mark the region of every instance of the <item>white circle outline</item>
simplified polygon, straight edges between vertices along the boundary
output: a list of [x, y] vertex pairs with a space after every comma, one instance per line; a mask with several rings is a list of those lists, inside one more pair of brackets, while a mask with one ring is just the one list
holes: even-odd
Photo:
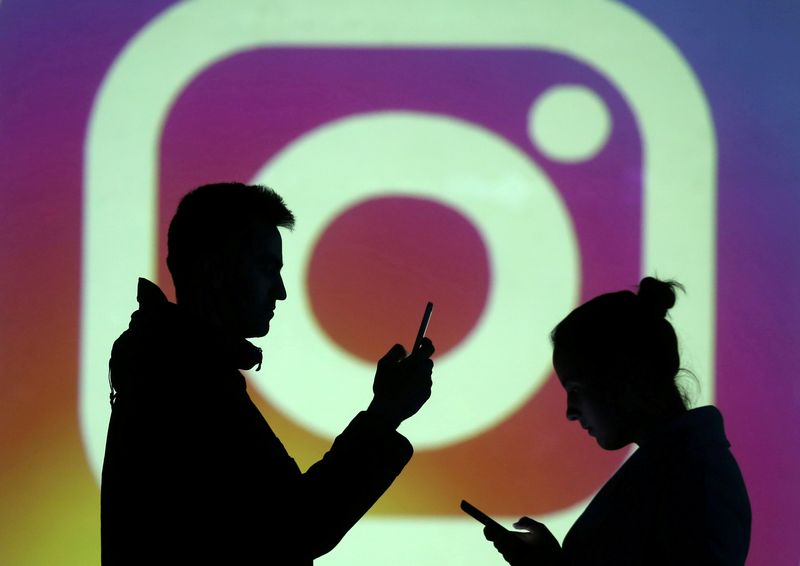
[[[488, 129], [449, 116], [405, 111], [358, 114], [325, 124], [300, 137], [268, 161], [251, 182], [273, 186], [299, 215], [298, 230], [284, 236], [285, 279], [290, 298], [278, 306], [269, 337], [255, 341], [264, 349], [264, 371], [247, 373], [252, 383], [282, 412], [312, 432], [329, 437], [337, 435], [357, 411], [366, 407], [371, 397], [372, 367], [341, 349], [316, 324], [305, 289], [305, 268], [314, 244], [331, 221], [353, 204], [368, 197], [385, 196], [373, 187], [396, 187], [395, 194], [437, 199], [470, 219], [483, 234], [490, 257], [492, 283], [483, 316], [469, 336], [445, 356], [438, 359], [434, 373], [434, 394], [424, 409], [403, 424], [403, 430], [420, 450], [438, 448], [480, 434], [511, 415], [536, 392], [550, 372], [549, 331], [576, 303], [580, 278], [578, 246], [568, 211], [547, 177], [523, 151]], [[521, 253], [521, 245], [526, 237], [532, 243]]]

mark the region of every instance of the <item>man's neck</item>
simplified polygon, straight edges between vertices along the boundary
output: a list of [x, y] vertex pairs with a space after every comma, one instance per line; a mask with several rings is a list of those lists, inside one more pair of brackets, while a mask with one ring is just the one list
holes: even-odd
[[220, 310], [214, 307], [214, 302], [203, 298], [190, 296], [183, 296], [177, 299], [178, 306], [192, 319], [216, 333], [225, 336], [232, 336], [229, 326], [226, 322], [224, 317], [220, 315]]

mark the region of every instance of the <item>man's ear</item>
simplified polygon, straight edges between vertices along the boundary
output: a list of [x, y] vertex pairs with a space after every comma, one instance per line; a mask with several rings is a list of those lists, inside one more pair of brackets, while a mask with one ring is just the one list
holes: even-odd
[[220, 262], [219, 258], [206, 256], [195, 264], [195, 272], [193, 275], [199, 285], [213, 292], [223, 291], [227, 286], [226, 267], [225, 262]]

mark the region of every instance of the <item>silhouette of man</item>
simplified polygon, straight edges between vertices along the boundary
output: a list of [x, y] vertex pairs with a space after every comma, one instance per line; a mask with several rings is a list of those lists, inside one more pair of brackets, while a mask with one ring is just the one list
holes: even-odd
[[303, 474], [248, 396], [241, 370], [261, 365], [261, 351], [245, 339], [266, 334], [277, 303], [287, 297], [280, 271], [283, 263], [280, 227], [293, 228], [294, 217], [277, 194], [263, 187], [232, 183], [201, 186], [184, 197], [169, 227], [167, 263], [175, 285], [177, 304], [171, 303], [155, 284], [140, 278], [137, 298], [140, 308], [132, 315], [129, 328], [115, 341], [110, 361], [112, 411], [104, 460], [101, 495], [102, 559], [104, 564], [307, 564], [331, 550], [390, 485], [412, 456], [412, 445], [395, 428], [418, 410], [430, 396], [433, 346], [427, 338], [410, 356], [397, 344], [378, 362], [371, 404], [336, 438], [329, 452]]

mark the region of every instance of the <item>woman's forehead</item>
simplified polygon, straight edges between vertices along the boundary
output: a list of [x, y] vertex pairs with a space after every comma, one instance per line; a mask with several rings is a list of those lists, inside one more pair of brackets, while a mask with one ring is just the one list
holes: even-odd
[[555, 348], [553, 358], [553, 365], [556, 373], [562, 384], [571, 383], [584, 383], [615, 372], [620, 370], [618, 357], [611, 352], [594, 350], [590, 348], [578, 349], [567, 349]]

